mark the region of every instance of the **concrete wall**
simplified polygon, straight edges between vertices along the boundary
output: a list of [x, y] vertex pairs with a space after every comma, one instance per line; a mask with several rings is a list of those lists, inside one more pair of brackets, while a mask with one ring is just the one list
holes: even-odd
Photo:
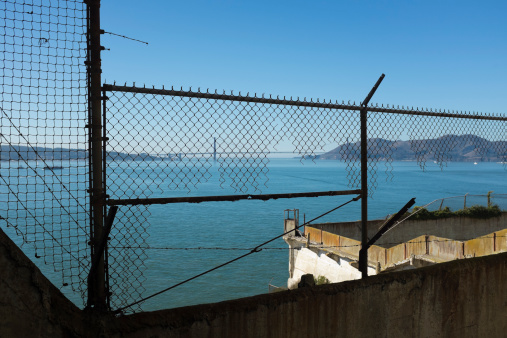
[[83, 321], [80, 310], [43, 276], [41, 272], [5, 234], [0, 228], [0, 337], [60, 337], [82, 335], [85, 331], [86, 325]]
[[486, 257], [449, 262], [425, 268], [370, 277], [365, 280], [353, 281], [281, 292], [214, 304], [132, 315], [119, 318], [111, 329], [114, 337], [329, 337], [504, 337], [507, 330], [507, 254], [499, 254]]
[[[401, 223], [392, 230], [385, 234], [376, 244], [383, 247], [390, 247], [413, 239], [423, 235], [431, 235], [444, 238], [460, 240], [466, 240], [486, 235], [507, 228], [507, 213], [503, 211], [502, 216], [488, 219], [480, 219], [461, 217], [455, 217], [442, 219], [418, 221], [409, 219]], [[313, 224], [311, 227], [352, 239], [360, 241], [361, 235], [361, 221], [356, 222], [325, 223], [317, 224]], [[368, 235], [370, 238], [377, 233], [378, 229], [386, 221], [382, 220], [373, 220], [368, 222]]]
[[[444, 262], [451, 260], [484, 256], [507, 251], [507, 228], [484, 236], [466, 241], [459, 241], [433, 236], [421, 236], [389, 248], [373, 245], [368, 252], [368, 275], [373, 275], [384, 270], [399, 269], [408, 264], [405, 268], [410, 268]], [[359, 250], [361, 246], [360, 241], [347, 238], [312, 227], [306, 227], [306, 238], [293, 236], [283, 237], [289, 246], [289, 276], [287, 284], [289, 289], [297, 288], [302, 275], [309, 274], [326, 277], [332, 283], [362, 278], [357, 265]]]
[[459, 260], [419, 269], [374, 276], [366, 279], [262, 295], [219, 303], [202, 305], [116, 317], [108, 315], [94, 316], [78, 309], [65, 299], [61, 293], [49, 283], [19, 250], [0, 233], [0, 254], [2, 273], [0, 277], [0, 337], [22, 336], [27, 337], [259, 337], [394, 337], [402, 336], [421, 337], [503, 337], [507, 331], [507, 253], [477, 258]]
[[[507, 228], [487, 235], [465, 241], [459, 241], [441, 237], [424, 235], [394, 246], [386, 247], [374, 245], [369, 248], [368, 253], [368, 259], [369, 265], [373, 267], [378, 266], [382, 269], [407, 259], [412, 255], [419, 256], [423, 255], [437, 262], [441, 262], [450, 260], [468, 258], [483, 256], [507, 251]], [[352, 261], [358, 259], [361, 241], [351, 239], [308, 226], [305, 230], [307, 235], [311, 238], [313, 243], [309, 246], [317, 248], [322, 247], [322, 252], [335, 252], [339, 255], [349, 255]], [[291, 264], [300, 269], [307, 265], [307, 261], [297, 262], [298, 256], [294, 254], [295, 262]], [[290, 246], [297, 248], [297, 239], [291, 240], [286, 239]], [[329, 274], [321, 274], [326, 276]], [[309, 271], [306, 273], [313, 273]]]
[[[293, 289], [297, 288], [302, 275], [311, 274], [316, 278], [320, 276], [326, 277], [331, 283], [336, 283], [350, 280], [361, 279], [361, 274], [357, 268], [352, 266], [351, 262], [358, 261], [345, 257], [331, 254], [323, 250], [313, 247], [307, 248], [303, 247], [298, 250], [291, 250], [292, 256], [289, 263], [289, 278], [287, 283], [288, 289]], [[375, 270], [368, 267], [368, 274], [371, 275], [375, 274]]]

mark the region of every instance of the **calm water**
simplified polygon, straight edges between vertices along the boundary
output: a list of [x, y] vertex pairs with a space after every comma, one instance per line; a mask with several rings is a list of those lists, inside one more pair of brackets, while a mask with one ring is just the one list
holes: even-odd
[[[304, 214], [307, 220], [317, 216], [349, 200], [352, 196], [286, 199], [267, 201], [214, 202], [195, 204], [154, 205], [149, 208], [148, 244], [153, 247], [193, 248], [198, 247], [251, 248], [283, 232], [283, 209], [300, 209], [301, 223]], [[369, 203], [369, 218], [383, 218], [388, 214], [397, 212], [410, 198], [416, 197], [416, 205], [423, 205], [436, 199], [465, 194], [485, 194], [492, 189], [497, 193], [507, 193], [507, 172], [500, 163], [451, 163], [442, 172], [438, 166], [431, 163], [425, 172], [421, 171], [415, 162], [396, 162], [394, 166], [394, 180], [386, 182], [385, 167], [381, 162], [378, 168], [378, 187]], [[288, 276], [288, 250], [263, 250], [262, 251], [167, 292], [144, 303], [142, 308], [147, 311], [237, 298], [268, 292], [268, 283], [285, 287]], [[342, 190], [350, 189], [346, 177], [345, 164], [339, 161], [305, 161], [303, 165], [298, 159], [270, 159], [268, 188], [262, 188], [262, 193], [273, 193]], [[146, 296], [243, 254], [248, 251], [212, 250], [179, 250], [149, 249], [147, 255], [145, 277]], [[215, 168], [211, 168], [213, 177], [192, 193], [156, 190], [155, 196], [183, 196], [233, 194], [233, 189], [220, 189]], [[359, 220], [360, 216], [360, 201], [352, 203], [318, 221], [318, 222]], [[52, 272], [38, 260], [39, 267], [58, 285], [59, 274]], [[286, 243], [280, 239], [268, 245], [273, 248], [287, 248]], [[63, 288], [62, 290], [81, 306], [81, 301]], [[34, 257], [29, 245], [25, 245], [24, 249], [30, 257]], [[12, 231], [8, 234], [13, 237]]]

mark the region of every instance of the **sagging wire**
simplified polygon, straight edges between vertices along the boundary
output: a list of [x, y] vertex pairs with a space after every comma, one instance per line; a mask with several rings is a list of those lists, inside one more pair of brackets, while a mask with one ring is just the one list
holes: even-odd
[[134, 41], [142, 43], [148, 45], [148, 42], [147, 42], [140, 40], [128, 37], [124, 35], [104, 31], [103, 33], [106, 34], [108, 34], [120, 37]]
[[324, 213], [308, 221], [301, 225], [295, 227], [295, 228], [283, 233], [264, 242], [249, 250], [249, 252], [235, 258], [201, 273], [153, 294], [128, 305], [120, 308], [114, 311], [115, 314], [123, 313], [123, 309], [124, 310], [168, 291], [197, 278], [207, 274], [220, 268], [228, 265], [252, 254], [264, 250], [261, 247], [278, 239], [304, 226], [308, 225], [313, 222], [332, 212], [337, 210], [347, 205], [352, 202], [357, 201], [362, 197], [358, 196]]
[[[32, 145], [23, 134], [20, 129], [16, 126], [10, 117], [1, 106], [0, 109], [5, 116], [9, 121], [14, 128], [23, 139], [30, 148], [44, 164], [46, 169], [50, 170], [53, 175], [69, 194], [78, 204], [85, 212], [89, 212], [83, 205], [79, 203], [79, 201], [70, 191], [67, 187], [60, 179], [56, 174], [53, 169]], [[5, 136], [6, 135], [1, 134], [5, 139], [11, 148], [15, 151], [19, 158], [23, 159], [20, 153], [9, 141]], [[33, 168], [29, 166], [34, 172], [38, 176], [42, 178]], [[47, 188], [51, 191], [51, 189]]]
[[[88, 211], [71, 192], [67, 187], [60, 179], [56, 174], [52, 168], [32, 145], [22, 133], [20, 129], [15, 125], [11, 118], [10, 118], [1, 106], [0, 109], [5, 116], [18, 133], [23, 139], [26, 143], [36, 155], [44, 164], [46, 168], [50, 171], [60, 184], [67, 192], [71, 198], [75, 200], [80, 207], [88, 214]], [[48, 185], [42, 176], [33, 168], [28, 164], [27, 160], [25, 160], [29, 168], [33, 171], [35, 175], [42, 179], [44, 184], [48, 190], [52, 194], [55, 199], [59, 203], [63, 210], [65, 210], [73, 220], [79, 226], [78, 222], [72, 218], [72, 216], [69, 211], [67, 211], [58, 198], [54, 194], [52, 190]], [[24, 159], [20, 153], [11, 143], [4, 134], [0, 134], [6, 140], [9, 145], [16, 153], [20, 159]]]
[[[57, 238], [48, 230], [47, 230], [43, 224], [41, 224], [28, 208], [23, 203], [19, 198], [17, 194], [10, 188], [10, 186], [2, 175], [0, 175], [0, 177], [7, 187], [10, 193], [15, 197], [18, 202], [23, 208], [35, 221], [43, 230], [44, 231], [49, 234], [49, 235], [55, 243], [56, 243], [63, 249], [73, 258], [83, 267], [86, 268], [86, 266], [71, 253], [64, 245], [59, 242]], [[0, 218], [9, 223], [7, 219], [3, 217]], [[36, 253], [36, 257], [39, 258], [40, 256], [39, 257]]]

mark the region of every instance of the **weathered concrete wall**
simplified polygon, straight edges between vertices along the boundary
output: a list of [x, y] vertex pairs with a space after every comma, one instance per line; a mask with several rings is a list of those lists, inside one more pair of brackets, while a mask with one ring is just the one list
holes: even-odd
[[[384, 235], [376, 244], [385, 247], [391, 247], [398, 243], [402, 243], [423, 235], [431, 235], [444, 238], [460, 240], [466, 240], [482, 236], [507, 228], [507, 213], [503, 211], [502, 216], [488, 219], [480, 219], [461, 217], [456, 217], [433, 220], [423, 220], [421, 221], [408, 219]], [[313, 228], [320, 229], [327, 232], [340, 235], [351, 239], [360, 240], [361, 236], [361, 222], [356, 222], [324, 223], [311, 225]], [[373, 220], [368, 222], [368, 235], [370, 238], [377, 233], [378, 229], [385, 221], [383, 220]]]
[[[326, 251], [313, 248], [302, 248], [299, 250], [290, 250], [295, 253], [294, 260], [290, 261], [290, 273], [287, 285], [289, 289], [297, 288], [302, 275], [311, 274], [316, 278], [320, 276], [326, 277], [331, 283], [335, 283], [362, 278], [358, 269], [350, 265], [351, 262], [356, 261], [345, 257], [339, 257], [341, 256], [331, 257]], [[368, 268], [368, 274], [370, 275], [375, 274], [375, 270], [371, 268]]]
[[0, 337], [242, 337], [396, 337], [401, 336], [424, 337], [503, 337], [507, 331], [507, 253], [472, 259], [466, 259], [435, 265], [430, 267], [375, 276], [366, 279], [262, 295], [214, 304], [201, 305], [161, 311], [136, 314], [115, 318], [110, 316], [94, 317], [78, 309], [64, 298], [62, 294], [46, 280], [13, 243], [3, 238], [4, 234], [0, 232], [0, 266], [2, 270], [0, 277]]
[[7, 236], [0, 228], [0, 337], [59, 337], [81, 335], [85, 332], [86, 325], [82, 322], [81, 311], [44, 277], [40, 271]]
[[263, 295], [221, 303], [139, 314], [118, 318], [110, 332], [112, 337], [339, 337], [504, 337], [507, 330], [507, 254], [499, 254], [486, 257], [449, 262], [425, 268], [370, 277], [366, 280], [352, 281]]
[[[489, 255], [507, 251], [507, 228], [487, 235], [465, 241], [460, 241], [434, 236], [421, 236], [388, 248], [375, 245], [371, 246], [368, 251], [368, 264], [372, 267], [378, 266], [382, 269], [407, 259], [412, 255], [419, 256], [423, 255], [437, 262], [442, 262], [450, 260], [476, 257]], [[361, 245], [360, 241], [351, 239], [312, 227], [306, 227], [305, 232], [312, 240], [311, 246], [317, 250], [321, 247], [323, 252], [335, 252], [341, 256], [348, 256], [352, 261], [358, 259], [359, 252]], [[298, 263], [298, 253], [293, 253], [290, 259], [289, 267], [293, 265], [296, 269], [307, 265], [306, 261]], [[302, 246], [297, 244], [297, 239], [285, 238], [291, 248], [297, 248]], [[328, 274], [321, 274], [327, 277]], [[305, 273], [313, 273], [309, 271]]]

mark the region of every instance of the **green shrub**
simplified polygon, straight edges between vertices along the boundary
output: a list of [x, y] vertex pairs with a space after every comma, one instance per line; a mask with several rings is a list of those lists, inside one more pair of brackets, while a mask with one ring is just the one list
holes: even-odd
[[413, 214], [411, 219], [416, 220], [430, 220], [447, 218], [454, 217], [468, 217], [473, 218], [484, 219], [496, 217], [500, 216], [502, 212], [498, 205], [492, 205], [487, 207], [478, 205], [475, 205], [468, 208], [462, 209], [452, 212], [448, 206], [440, 210], [430, 211], [425, 208], [417, 206], [413, 208], [412, 212], [406, 215]]
[[328, 284], [331, 282], [324, 276], [317, 276], [319, 277], [314, 277], [315, 285], [319, 285]]
[[478, 205], [474, 205], [469, 208], [459, 210], [454, 213], [458, 216], [466, 217], [483, 219], [484, 218], [490, 218], [497, 217], [501, 215], [501, 211], [498, 205], [494, 205], [487, 207], [482, 206]]

